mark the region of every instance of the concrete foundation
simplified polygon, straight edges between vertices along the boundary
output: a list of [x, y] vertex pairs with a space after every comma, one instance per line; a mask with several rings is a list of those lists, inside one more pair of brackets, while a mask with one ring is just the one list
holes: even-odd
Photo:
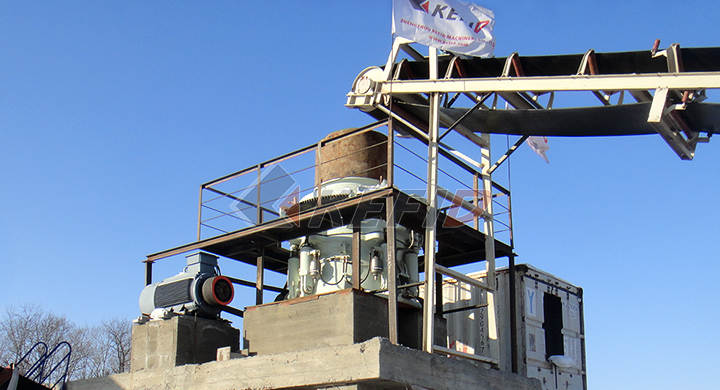
[[132, 330], [132, 344], [131, 367], [132, 372], [143, 370], [168, 369], [181, 365], [203, 363], [216, 360], [218, 348], [230, 346], [232, 352], [239, 351], [239, 330], [231, 327], [229, 323], [220, 321], [188, 316], [176, 316], [166, 320], [156, 320], [141, 324], [134, 324]]
[[[225, 322], [182, 316], [133, 326], [131, 372], [107, 377], [70, 382], [67, 390], [168, 390], [339, 389], [347, 390], [408, 389], [424, 390], [435, 389], [541, 390], [540, 382], [515, 374], [491, 369], [485, 364], [426, 352], [390, 343], [386, 338], [374, 337], [388, 335], [387, 298], [350, 289], [336, 292], [251, 307], [244, 314], [244, 337], [250, 352], [257, 356], [242, 357], [223, 348], [229, 346], [233, 352], [239, 348], [239, 332]], [[399, 308], [399, 332], [402, 342], [415, 348], [419, 346], [422, 322], [420, 310], [407, 304]], [[438, 342], [442, 346], [445, 336], [444, 321], [439, 321]]]
[[100, 378], [70, 382], [67, 390], [156, 390], [165, 389], [187, 390], [274, 389], [351, 389], [364, 390], [387, 389], [391, 390], [412, 389], [459, 390], [465, 389], [484, 390], [541, 390], [540, 381], [510, 373], [486, 368], [476, 362], [426, 353], [421, 351], [391, 344], [387, 339], [375, 338], [363, 343], [348, 345], [323, 347], [301, 351], [288, 352], [162, 369], [150, 369]]
[[[387, 298], [351, 289], [331, 293], [311, 296], [250, 307], [246, 309], [244, 316], [244, 346], [251, 355], [263, 355], [335, 345], [348, 345], [368, 340], [374, 337], [388, 337], [389, 332]], [[398, 313], [398, 331], [400, 344], [412, 348], [421, 349], [422, 317], [421, 309], [400, 303]], [[445, 321], [441, 318], [436, 318], [436, 344], [445, 345], [446, 341]]]

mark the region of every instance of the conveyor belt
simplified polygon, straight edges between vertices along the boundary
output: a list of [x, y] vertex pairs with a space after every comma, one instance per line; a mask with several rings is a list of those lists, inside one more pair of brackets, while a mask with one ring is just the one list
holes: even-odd
[[[460, 89], [447, 89], [446, 103], [440, 110], [440, 127], [449, 128], [471, 109], [454, 100], [463, 93], [469, 96], [478, 93], [473, 99], [478, 99], [494, 91], [489, 89], [474, 91], [470, 85], [489, 88], [489, 82], [508, 87], [495, 92], [495, 98], [500, 97], [516, 109], [509, 110], [494, 110], [484, 106], [472, 112], [461, 120], [462, 129], [480, 133], [550, 136], [607, 136], [661, 134], [682, 159], [692, 159], [696, 137], [702, 133], [712, 135], [720, 129], [720, 104], [704, 102], [704, 89], [717, 87], [717, 78], [708, 85], [702, 84], [684, 89], [670, 89], [667, 98], [654, 99], [654, 89], [663, 87], [665, 81], [657, 81], [657, 86], [639, 88], [634, 80], [653, 75], [670, 76], [675, 79], [691, 74], [704, 75], [720, 74], [720, 48], [681, 48], [676, 44], [661, 52], [642, 51], [607, 53], [596, 53], [592, 50], [582, 54], [522, 57], [515, 54], [505, 58], [460, 58], [448, 55], [441, 56], [438, 60], [439, 79], [425, 84], [409, 84], [408, 81], [427, 82], [429, 65], [427, 58], [413, 61], [404, 60], [393, 64], [392, 81], [376, 80], [381, 83], [390, 84], [399, 80], [395, 94], [386, 84], [382, 89], [386, 99], [349, 99], [349, 107], [358, 101], [361, 108], [377, 119], [386, 119], [390, 110], [422, 130], [427, 128], [429, 110], [426, 86], [431, 89], [436, 85], [451, 85]], [[567, 84], [557, 85], [557, 91], [570, 90], [585, 90], [593, 93], [599, 98], [597, 106], [548, 109], [534, 100], [534, 95], [539, 91], [525, 90], [536, 80], [549, 80], [555, 83], [568, 83], [576, 81], [570, 88]], [[607, 95], [619, 91], [627, 91], [626, 97], [633, 96], [639, 103], [612, 104]], [[401, 133], [409, 130], [402, 120], [394, 124]], [[607, 80], [616, 80], [612, 88], [603, 88]], [[593, 88], [588, 88], [584, 81], [593, 79]], [[415, 85], [401, 92], [403, 85]], [[541, 91], [548, 92], [547, 85]], [[378, 108], [378, 102], [386, 107]]]
[[[649, 50], [627, 52], [595, 53], [598, 74], [620, 74], [663, 73], [668, 72], [667, 58], [662, 56], [653, 58]], [[539, 76], [553, 76], [572, 75], [577, 73], [582, 62], [584, 54], [572, 54], [568, 55], [536, 56], [518, 56], [525, 77]], [[684, 72], [705, 72], [720, 71], [720, 48], [716, 47], [708, 48], [680, 48]], [[462, 59], [463, 78], [501, 77], [507, 58], [484, 58], [474, 57], [469, 59]], [[400, 73], [400, 80], [411, 79], [419, 80], [428, 78], [428, 60], [406, 62], [409, 70]], [[451, 56], [444, 56], [439, 59], [438, 68], [441, 75], [446, 73], [447, 68], [450, 64]], [[396, 62], [395, 67], [400, 65]]]
[[[462, 122], [465, 127], [475, 132], [518, 135], [563, 136], [610, 136], [656, 134], [655, 130], [647, 121], [651, 103], [634, 103], [622, 105], [575, 108], [564, 108], [548, 110], [476, 110]], [[720, 104], [712, 103], [689, 104], [685, 110], [677, 111], [693, 131], [711, 134], [720, 132]], [[396, 104], [419, 119], [427, 122], [429, 109], [424, 105], [398, 102]], [[441, 108], [441, 111], [455, 122], [468, 110], [464, 108]], [[441, 127], [449, 127], [453, 122], [441, 121]], [[383, 114], [378, 111], [373, 114]]]

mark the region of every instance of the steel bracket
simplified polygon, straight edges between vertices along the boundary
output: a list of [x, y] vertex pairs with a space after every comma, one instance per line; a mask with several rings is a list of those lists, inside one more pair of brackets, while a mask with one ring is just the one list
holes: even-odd
[[[682, 160], [692, 160], [694, 156], [695, 147], [699, 139], [699, 134], [691, 130], [678, 114], [677, 111], [685, 108], [685, 103], [680, 104], [668, 105], [668, 93], [671, 91], [666, 87], [662, 87], [656, 89], [652, 102], [648, 118], [648, 122], [663, 138]], [[683, 133], [688, 137], [686, 139]]]

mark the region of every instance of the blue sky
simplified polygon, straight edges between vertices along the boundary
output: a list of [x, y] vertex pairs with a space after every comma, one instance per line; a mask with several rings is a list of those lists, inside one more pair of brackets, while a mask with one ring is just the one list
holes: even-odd
[[[144, 282], [142, 261], [146, 255], [195, 240], [199, 184], [312, 143], [334, 130], [371, 123], [371, 117], [342, 105], [356, 75], [365, 67], [384, 63], [391, 45], [389, 0], [357, 2], [324, 1], [306, 2], [62, 2], [6, 1], [0, 3], [0, 238], [4, 254], [0, 305], [33, 302], [84, 325], [115, 315], [131, 318], [138, 316], [137, 299]], [[713, 172], [720, 160], [718, 140], [700, 146], [694, 162], [681, 161], [658, 135], [620, 138], [551, 139], [548, 165], [525, 146], [511, 158], [516, 251], [519, 258], [584, 288], [588, 375], [591, 388], [711, 389], [720, 341], [709, 331], [720, 319], [713, 305], [716, 290], [712, 277], [720, 248], [713, 232], [720, 210], [714, 196], [720, 187]], [[658, 37], [663, 48], [676, 41], [683, 47], [720, 46], [718, 2], [622, 1], [594, 2], [485, 1], [480, 4], [496, 12], [497, 55], [541, 55], [650, 49]], [[173, 275], [182, 269], [182, 261], [157, 265], [156, 279]]]

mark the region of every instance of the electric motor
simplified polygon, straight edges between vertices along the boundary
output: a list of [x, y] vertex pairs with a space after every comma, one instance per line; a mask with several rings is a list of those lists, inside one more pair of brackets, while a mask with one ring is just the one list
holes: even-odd
[[164, 311], [179, 314], [197, 314], [204, 317], [214, 318], [219, 314], [223, 307], [229, 304], [234, 296], [234, 290], [231, 282], [227, 277], [219, 275], [217, 271], [217, 257], [207, 253], [199, 252], [187, 256], [187, 267], [179, 274], [156, 283], [146, 286], [141, 293], [139, 303], [141, 313], [148, 316], [154, 311], [160, 309]]

